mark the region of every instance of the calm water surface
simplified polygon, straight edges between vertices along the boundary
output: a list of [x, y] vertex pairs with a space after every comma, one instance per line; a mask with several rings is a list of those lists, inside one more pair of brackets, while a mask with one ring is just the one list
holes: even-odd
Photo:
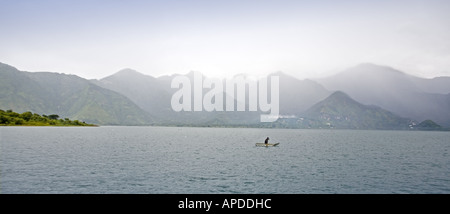
[[[339, 130], [300, 130], [217, 128], [134, 127], [0, 127], [0, 193], [450, 193], [450, 132], [374, 131]], [[263, 142], [268, 135], [272, 143], [281, 142], [278, 147], [265, 148], [253, 146], [258, 142]]]

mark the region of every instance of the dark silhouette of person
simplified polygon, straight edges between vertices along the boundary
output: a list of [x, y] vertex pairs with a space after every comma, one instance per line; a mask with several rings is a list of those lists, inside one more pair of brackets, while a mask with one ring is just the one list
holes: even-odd
[[265, 144], [268, 144], [269, 138], [268, 136], [265, 141]]

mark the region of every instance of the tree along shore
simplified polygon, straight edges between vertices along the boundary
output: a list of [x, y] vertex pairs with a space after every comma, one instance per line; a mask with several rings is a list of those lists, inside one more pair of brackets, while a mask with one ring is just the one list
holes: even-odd
[[54, 114], [50, 115], [41, 115], [28, 111], [20, 114], [12, 111], [13, 110], [7, 110], [5, 111], [0, 109], [0, 126], [97, 126], [93, 124], [88, 124], [83, 121], [75, 120], [70, 120], [69, 118], [59, 119], [59, 115]]

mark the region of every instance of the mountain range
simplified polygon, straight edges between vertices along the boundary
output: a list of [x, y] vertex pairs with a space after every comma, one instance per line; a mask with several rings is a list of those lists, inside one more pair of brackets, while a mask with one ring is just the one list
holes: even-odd
[[20, 71], [13, 67], [5, 64], [0, 63], [0, 109], [6, 110], [11, 109], [17, 112], [22, 112], [29, 111], [40, 114], [57, 114], [62, 118], [69, 118], [95, 124], [110, 125], [144, 125], [151, 124], [152, 120], [150, 116], [125, 96], [113, 91], [98, 86], [87, 80], [74, 75], [70, 75], [46, 72], [26, 72]]
[[[362, 64], [326, 78], [309, 80], [300, 80], [281, 72], [273, 73], [268, 76], [279, 76], [280, 117], [275, 123], [259, 123], [260, 111], [224, 111], [174, 112], [171, 107], [171, 97], [178, 89], [171, 88], [172, 79], [178, 75], [154, 77], [140, 73], [131, 69], [124, 69], [107, 77], [97, 80], [87, 80], [77, 76], [48, 72], [25, 72], [0, 62], [0, 109], [11, 109], [18, 112], [30, 111], [41, 114], [58, 114], [62, 118], [66, 117], [101, 125], [156, 125], [229, 126], [298, 128], [335, 128], [358, 129], [410, 129], [423, 120], [431, 120], [444, 127], [450, 127], [450, 77], [441, 77], [430, 79], [415, 77], [389, 67], [370, 64]], [[193, 81], [193, 72], [184, 75]], [[204, 88], [203, 95], [208, 91]], [[229, 96], [224, 92], [223, 97]]]
[[348, 69], [333, 76], [315, 80], [329, 90], [334, 91], [338, 90], [344, 92], [357, 101], [369, 105], [375, 105], [392, 112], [400, 116], [413, 119], [419, 121], [430, 119], [444, 126], [450, 126], [450, 77], [439, 77], [431, 79], [426, 79], [413, 76], [404, 73], [398, 70], [388, 67], [366, 63]]

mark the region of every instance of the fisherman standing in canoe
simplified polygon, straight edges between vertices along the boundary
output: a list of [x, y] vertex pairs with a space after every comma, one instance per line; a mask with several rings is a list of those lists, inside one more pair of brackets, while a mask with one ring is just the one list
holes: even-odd
[[267, 137], [264, 142], [265, 143], [256, 143], [255, 147], [256, 146], [261, 147], [274, 147], [280, 144], [278, 143], [269, 143], [269, 139], [271, 138]]

